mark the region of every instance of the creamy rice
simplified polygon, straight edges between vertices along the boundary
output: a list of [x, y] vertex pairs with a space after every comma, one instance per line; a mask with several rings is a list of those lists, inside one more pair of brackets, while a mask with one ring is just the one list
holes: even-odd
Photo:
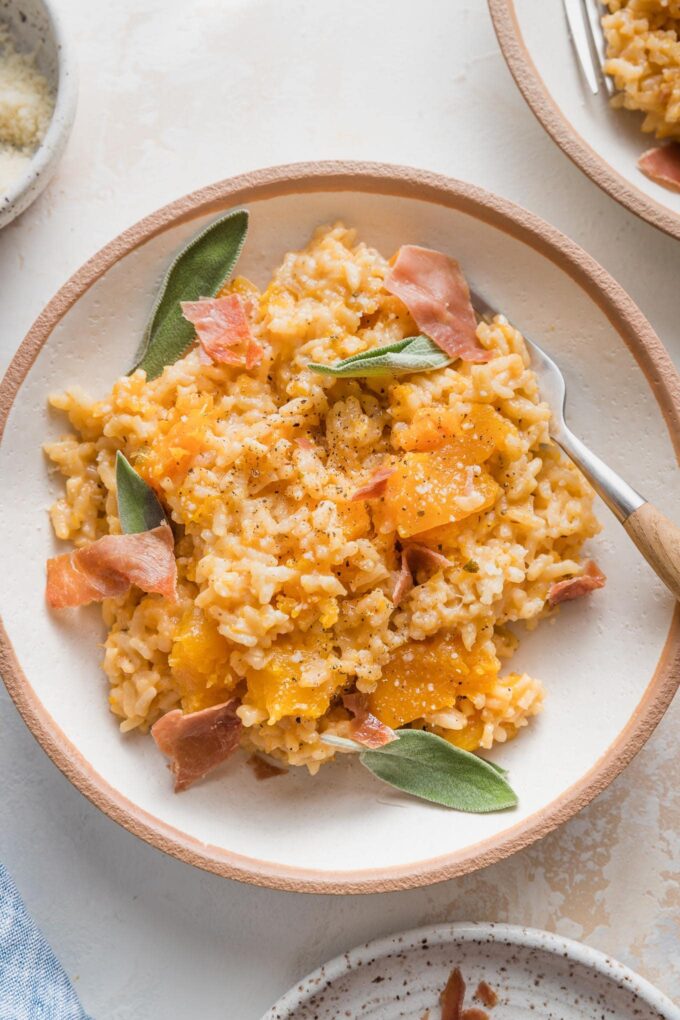
[[607, 58], [604, 70], [612, 76], [618, 93], [613, 100], [613, 105], [644, 113], [643, 131], [655, 134], [657, 138], [680, 139], [680, 0], [606, 0], [609, 12], [602, 21], [607, 43]]
[[[502, 671], [501, 664], [516, 648], [517, 636], [507, 625], [521, 620], [531, 627], [545, 613], [550, 584], [579, 572], [581, 543], [598, 532], [589, 485], [548, 438], [549, 408], [541, 401], [522, 336], [502, 316], [478, 326], [478, 340], [496, 356], [486, 364], [455, 363], [455, 367], [398, 378], [337, 379], [316, 374], [305, 367], [309, 361], [331, 361], [417, 333], [404, 305], [382, 287], [388, 263], [341, 225], [319, 231], [304, 251], [287, 254], [263, 294], [241, 277], [228, 286], [252, 300], [252, 331], [265, 350], [264, 364], [250, 372], [203, 362], [195, 349], [148, 383], [142, 370], [118, 380], [104, 400], [94, 401], [75, 387], [50, 402], [69, 416], [72, 432], [45, 449], [66, 478], [65, 494], [50, 510], [55, 534], [80, 546], [118, 531], [114, 459], [119, 449], [161, 495], [177, 527], [178, 603], [135, 590], [102, 606], [108, 632], [103, 665], [110, 684], [109, 703], [123, 730], [145, 729], [172, 707], [195, 711], [239, 695], [244, 745], [314, 771], [335, 752], [318, 738], [321, 732], [348, 733], [349, 717], [338, 696], [356, 685], [389, 724], [399, 724], [397, 701], [418, 694], [425, 708], [410, 724], [424, 726], [467, 749], [487, 748], [511, 738], [540, 710], [544, 692], [539, 679]], [[451, 408], [464, 417], [475, 405], [491, 405], [504, 421], [505, 441], [484, 466], [499, 487], [494, 505], [424, 536], [451, 564], [426, 574], [396, 609], [390, 597], [398, 564], [395, 535], [378, 502], [352, 502], [350, 497], [384, 459], [399, 457], [404, 434], [419, 408]], [[455, 657], [465, 678], [452, 682], [443, 675]]]

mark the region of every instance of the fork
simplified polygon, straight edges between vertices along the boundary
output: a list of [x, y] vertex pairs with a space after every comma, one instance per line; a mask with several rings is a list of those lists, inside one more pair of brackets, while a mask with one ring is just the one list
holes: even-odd
[[606, 60], [606, 44], [600, 20], [605, 11], [600, 0], [562, 0], [569, 32], [582, 74], [593, 95], [599, 94], [601, 85], [610, 99], [614, 95], [615, 90], [612, 80], [604, 71], [604, 64]]
[[[525, 336], [524, 341], [531, 356], [532, 368], [538, 378], [541, 395], [551, 410], [550, 434], [556, 443], [580, 470], [620, 523], [659, 578], [664, 582], [676, 599], [680, 599], [680, 528], [644, 498], [611, 468], [587, 447], [570, 429], [565, 421], [566, 382], [560, 369], [553, 359], [535, 342]], [[485, 318], [493, 318], [497, 313], [480, 294], [471, 291], [472, 303], [477, 314]]]

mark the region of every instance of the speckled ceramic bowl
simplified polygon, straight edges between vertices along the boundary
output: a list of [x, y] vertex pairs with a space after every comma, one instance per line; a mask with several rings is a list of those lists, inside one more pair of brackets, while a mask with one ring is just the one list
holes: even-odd
[[74, 121], [77, 97], [77, 83], [75, 66], [58, 17], [51, 4], [43, 0], [0, 0], [0, 23], [8, 26], [18, 50], [35, 53], [37, 66], [56, 93], [55, 109], [47, 132], [24, 174], [17, 179], [6, 193], [0, 195], [0, 228], [6, 225], [28, 207], [43, 190], [53, 175], [66, 145]]
[[[587, 946], [547, 932], [516, 926], [487, 923], [458, 923], [418, 929], [371, 942], [340, 955], [299, 982], [265, 1014], [262, 1020], [389, 1020], [440, 1020], [439, 996], [453, 968], [458, 966], [466, 983], [465, 1008], [486, 1009], [490, 1020], [522, 1020], [529, 1017], [559, 1020], [680, 1020], [680, 1009], [644, 979], [616, 961]], [[498, 996], [498, 1003], [488, 1011], [475, 993], [480, 982], [486, 982]]]

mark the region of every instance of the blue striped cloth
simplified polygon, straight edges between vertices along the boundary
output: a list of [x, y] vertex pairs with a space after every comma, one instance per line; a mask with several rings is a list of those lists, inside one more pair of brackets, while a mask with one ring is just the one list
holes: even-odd
[[0, 1020], [91, 1020], [82, 1008], [67, 976], [50, 947], [28, 913], [15, 885], [4, 866], [0, 864]]

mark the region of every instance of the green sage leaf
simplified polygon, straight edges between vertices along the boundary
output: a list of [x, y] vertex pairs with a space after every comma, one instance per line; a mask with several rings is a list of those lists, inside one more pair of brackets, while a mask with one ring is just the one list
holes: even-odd
[[474, 813], [485, 813], [517, 806], [517, 796], [498, 769], [480, 757], [456, 747], [435, 734], [421, 730], [397, 730], [398, 739], [379, 749], [362, 751], [360, 761], [378, 778], [398, 789], [415, 796], [456, 810]]
[[133, 534], [151, 530], [168, 521], [161, 505], [153, 490], [132, 467], [123, 454], [118, 450], [116, 461], [116, 476], [118, 511], [122, 531], [126, 534]]
[[419, 335], [391, 344], [378, 347], [352, 356], [332, 364], [309, 363], [307, 367], [316, 373], [343, 378], [355, 378], [385, 375], [396, 375], [434, 370], [449, 365], [453, 360], [428, 337], [424, 335]]
[[146, 370], [148, 380], [157, 377], [167, 365], [173, 364], [184, 354], [195, 338], [195, 327], [182, 316], [180, 302], [214, 296], [231, 274], [243, 247], [248, 227], [248, 214], [245, 209], [231, 212], [212, 223], [194, 238], [177, 256], [168, 270], [162, 283], [146, 328], [133, 370], [139, 368]]

